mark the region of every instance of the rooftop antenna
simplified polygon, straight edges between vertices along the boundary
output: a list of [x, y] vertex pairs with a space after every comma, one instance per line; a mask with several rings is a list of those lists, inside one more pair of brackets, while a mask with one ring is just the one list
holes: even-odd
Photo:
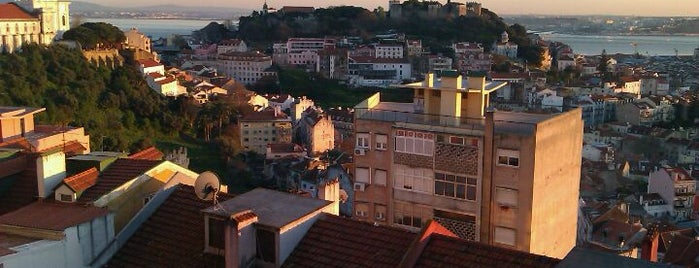
[[195, 181], [194, 186], [194, 190], [198, 198], [207, 201], [213, 201], [214, 206], [218, 205], [217, 197], [220, 187], [220, 181], [218, 177], [214, 172], [207, 171], [200, 174]]

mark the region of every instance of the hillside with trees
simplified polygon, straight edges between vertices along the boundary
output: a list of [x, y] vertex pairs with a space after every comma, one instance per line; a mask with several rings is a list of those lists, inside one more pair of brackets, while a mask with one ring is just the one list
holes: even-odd
[[150, 90], [136, 69], [131, 66], [122, 66], [113, 70], [91, 64], [83, 57], [80, 51], [59, 45], [45, 47], [33, 44], [23, 46], [23, 50], [12, 54], [0, 54], [0, 105], [17, 106], [46, 107], [47, 111], [39, 114], [37, 123], [76, 126], [84, 126], [90, 135], [93, 149], [124, 151], [148, 145], [152, 142], [148, 137], [155, 137], [176, 133], [184, 127], [184, 122], [169, 109], [167, 100]]
[[391, 31], [401, 33], [405, 33], [407, 38], [423, 40], [423, 46], [430, 47], [433, 52], [442, 52], [448, 49], [453, 42], [481, 42], [488, 51], [503, 31], [507, 31], [511, 41], [517, 43], [520, 47], [520, 53], [527, 62], [537, 64], [541, 61], [540, 55], [541, 48], [530, 45], [526, 35], [526, 29], [522, 26], [517, 24], [509, 26], [496, 14], [486, 9], [482, 9], [482, 15], [477, 17], [469, 17], [465, 16], [455, 17], [426, 18], [415, 15], [408, 18], [391, 19], [382, 8], [371, 11], [360, 7], [346, 6], [333, 7], [316, 9], [312, 14], [294, 13], [287, 14], [275, 13], [265, 14], [255, 11], [251, 15], [240, 18], [237, 36], [246, 40], [256, 47], [262, 49], [269, 47], [271, 43], [284, 41], [291, 37], [355, 36], [360, 37], [369, 43], [375, 35]]

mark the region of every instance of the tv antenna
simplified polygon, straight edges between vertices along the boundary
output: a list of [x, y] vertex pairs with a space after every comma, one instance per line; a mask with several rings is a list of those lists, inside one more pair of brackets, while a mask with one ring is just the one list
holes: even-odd
[[217, 175], [212, 172], [207, 171], [200, 174], [195, 181], [194, 186], [194, 190], [198, 198], [207, 201], [213, 201], [215, 207], [218, 204], [217, 197], [220, 187], [220, 181]]

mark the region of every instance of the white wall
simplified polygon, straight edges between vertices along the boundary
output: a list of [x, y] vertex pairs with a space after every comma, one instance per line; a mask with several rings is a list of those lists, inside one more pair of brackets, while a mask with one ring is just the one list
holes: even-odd
[[59, 185], [66, 176], [65, 155], [62, 151], [37, 158], [37, 168], [38, 192], [41, 197], [45, 198], [50, 197], [51, 192]]

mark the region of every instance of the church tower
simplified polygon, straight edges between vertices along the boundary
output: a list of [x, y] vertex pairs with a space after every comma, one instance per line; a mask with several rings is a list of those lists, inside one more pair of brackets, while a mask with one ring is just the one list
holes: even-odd
[[27, 10], [34, 12], [38, 12], [40, 14], [42, 38], [41, 43], [47, 44], [52, 42], [54, 40], [61, 39], [63, 34], [70, 29], [70, 15], [69, 10], [70, 0], [20, 0], [16, 2], [18, 4]]

